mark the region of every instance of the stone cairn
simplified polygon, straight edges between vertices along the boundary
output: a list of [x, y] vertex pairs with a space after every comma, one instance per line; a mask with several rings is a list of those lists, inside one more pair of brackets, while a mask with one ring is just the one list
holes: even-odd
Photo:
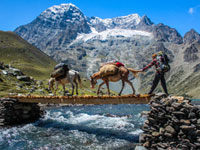
[[1, 98], [0, 101], [0, 126], [11, 126], [16, 125], [33, 122], [37, 120], [38, 119], [43, 116], [44, 112], [44, 111], [40, 109], [40, 108], [37, 104], [33, 103], [20, 103], [15, 99], [5, 98]]
[[200, 110], [198, 106], [192, 105], [190, 100], [183, 98], [181, 101], [172, 97], [156, 96], [150, 101], [150, 105], [151, 111], [147, 115], [147, 119], [144, 124], [142, 128], [144, 132], [140, 137], [140, 141], [145, 148], [152, 150], [200, 150]]

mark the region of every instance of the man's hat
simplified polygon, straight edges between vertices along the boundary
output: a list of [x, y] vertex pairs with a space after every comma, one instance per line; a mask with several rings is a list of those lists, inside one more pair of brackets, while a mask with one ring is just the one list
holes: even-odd
[[152, 53], [152, 58], [154, 58], [158, 55], [155, 53], [153, 55]]

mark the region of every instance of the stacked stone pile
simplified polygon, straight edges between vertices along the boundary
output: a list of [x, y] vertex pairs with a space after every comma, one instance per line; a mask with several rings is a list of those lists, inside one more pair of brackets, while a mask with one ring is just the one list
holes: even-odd
[[150, 102], [151, 111], [148, 113], [147, 118], [142, 129], [145, 132], [140, 136], [140, 141], [146, 149], [157, 150], [200, 150], [200, 109], [196, 106], [192, 105], [190, 100], [186, 99], [181, 100], [181, 101], [175, 98], [171, 97], [162, 97], [158, 96], [153, 98]]
[[37, 104], [31, 103], [20, 103], [15, 99], [6, 98], [2, 98], [1, 100], [0, 98], [0, 126], [15, 125], [32, 122], [37, 120], [38, 119], [43, 115], [44, 111], [40, 109], [40, 108]]

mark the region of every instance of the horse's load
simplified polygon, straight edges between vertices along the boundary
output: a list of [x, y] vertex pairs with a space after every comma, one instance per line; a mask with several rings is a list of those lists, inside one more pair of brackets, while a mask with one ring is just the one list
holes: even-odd
[[51, 77], [53, 78], [56, 78], [63, 75], [64, 73], [64, 69], [63, 68], [59, 68], [55, 70], [51, 73]]
[[108, 64], [109, 65], [105, 65], [100, 68], [100, 76], [103, 77], [109, 75], [113, 75], [117, 74], [119, 69], [116, 65]]
[[59, 63], [61, 64], [57, 64], [54, 68], [54, 70], [51, 74], [51, 77], [56, 78], [60, 78], [65, 77], [66, 74], [69, 70], [68, 65], [67, 65], [63, 63]]
[[57, 64], [54, 68], [54, 70], [56, 70], [60, 68], [64, 68], [62, 69], [65, 70], [69, 71], [68, 65], [63, 63], [61, 63]]
[[124, 66], [124, 64], [118, 61], [114, 60], [113, 61], [109, 61], [100, 65], [100, 68], [106, 65], [114, 65], [118, 67]]

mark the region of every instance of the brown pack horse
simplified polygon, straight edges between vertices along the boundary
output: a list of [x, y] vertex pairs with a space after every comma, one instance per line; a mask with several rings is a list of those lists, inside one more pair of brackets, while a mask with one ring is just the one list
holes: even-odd
[[108, 92], [108, 95], [110, 95], [109, 82], [109, 81], [114, 82], [116, 82], [120, 80], [122, 81], [122, 87], [120, 92], [119, 95], [120, 96], [124, 88], [125, 84], [126, 81], [131, 87], [133, 91], [133, 94], [135, 94], [135, 90], [131, 81], [128, 80], [129, 71], [130, 72], [132, 72], [135, 77], [137, 77], [137, 73], [141, 72], [143, 71], [135, 70], [131, 68], [120, 67], [117, 73], [118, 74], [112, 75], [107, 75], [103, 77], [100, 76], [100, 72], [97, 72], [93, 74], [90, 78], [91, 78], [90, 83], [91, 81], [91, 88], [95, 88], [94, 87], [96, 84], [98, 79], [102, 79], [103, 81], [99, 86], [97, 91], [97, 95], [99, 95], [100, 89], [102, 85], [106, 84]]

